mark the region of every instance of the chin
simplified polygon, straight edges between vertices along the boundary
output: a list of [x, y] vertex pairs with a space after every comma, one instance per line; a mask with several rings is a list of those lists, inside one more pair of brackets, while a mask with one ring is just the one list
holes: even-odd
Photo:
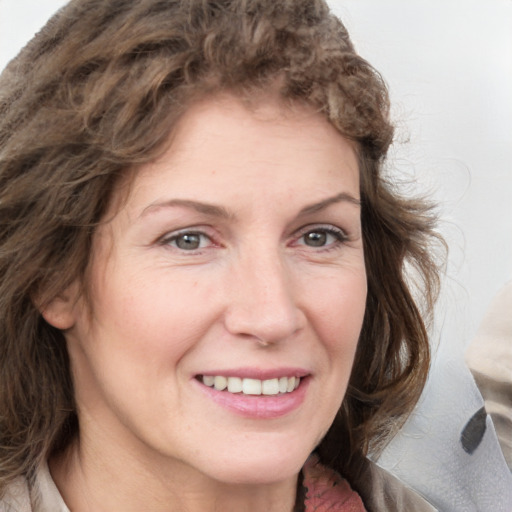
[[313, 449], [305, 448], [293, 449], [283, 443], [281, 446], [270, 445], [256, 451], [243, 451], [226, 454], [219, 463], [212, 465], [215, 479], [227, 484], [250, 485], [268, 485], [296, 477]]

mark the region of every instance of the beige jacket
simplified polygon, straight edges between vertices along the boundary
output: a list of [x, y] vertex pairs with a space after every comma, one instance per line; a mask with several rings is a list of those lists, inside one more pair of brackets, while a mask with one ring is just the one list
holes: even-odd
[[466, 355], [466, 360], [484, 399], [486, 411], [491, 415], [505, 459], [512, 472], [512, 282], [509, 282], [497, 295], [493, 300]]
[[[436, 512], [436, 509], [411, 489], [405, 486], [391, 475], [369, 461], [366, 470], [368, 485], [360, 495], [368, 512]], [[46, 465], [39, 471], [34, 486], [28, 486], [25, 480], [20, 479], [12, 484], [0, 504], [0, 512], [70, 512], [63, 500], [51, 477]]]
[[369, 483], [364, 490], [361, 490], [361, 497], [368, 512], [439, 512], [434, 506], [428, 503], [425, 499], [412, 489], [404, 484], [388, 472], [369, 460], [365, 473], [365, 481]]

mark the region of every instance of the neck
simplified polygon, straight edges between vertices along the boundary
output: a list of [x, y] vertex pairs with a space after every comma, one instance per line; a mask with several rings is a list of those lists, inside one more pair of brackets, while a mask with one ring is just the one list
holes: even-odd
[[215, 480], [176, 460], [167, 461], [167, 464], [143, 461], [137, 457], [131, 457], [125, 453], [111, 453], [116, 450], [98, 452], [90, 448], [84, 449], [82, 443], [76, 442], [62, 455], [50, 459], [51, 474], [68, 508], [74, 512], [132, 512], [149, 509], [153, 512], [215, 512], [235, 510], [239, 512], [292, 512], [295, 506], [297, 483], [297, 476], [279, 482], [265, 483], [226, 483]]

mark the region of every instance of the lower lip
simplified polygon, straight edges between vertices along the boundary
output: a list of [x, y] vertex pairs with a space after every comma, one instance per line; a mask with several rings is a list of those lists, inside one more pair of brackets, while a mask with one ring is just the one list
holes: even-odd
[[195, 381], [202, 391], [204, 393], [217, 404], [243, 417], [255, 419], [267, 419], [278, 418], [287, 415], [299, 408], [304, 401], [309, 383], [309, 378], [301, 378], [300, 386], [292, 392], [279, 395], [254, 395], [234, 394], [227, 391], [219, 391], [213, 388], [207, 386], [196, 380]]

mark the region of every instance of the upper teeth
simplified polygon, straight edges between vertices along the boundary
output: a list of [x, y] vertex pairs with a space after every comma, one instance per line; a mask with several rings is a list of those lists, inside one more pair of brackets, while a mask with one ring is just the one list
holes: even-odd
[[216, 376], [208, 376], [204, 375], [202, 379], [203, 384], [221, 391], [226, 390], [232, 393], [242, 393], [248, 395], [275, 395], [292, 391], [298, 387], [300, 383], [300, 377], [284, 377], [265, 380], [247, 378]]

